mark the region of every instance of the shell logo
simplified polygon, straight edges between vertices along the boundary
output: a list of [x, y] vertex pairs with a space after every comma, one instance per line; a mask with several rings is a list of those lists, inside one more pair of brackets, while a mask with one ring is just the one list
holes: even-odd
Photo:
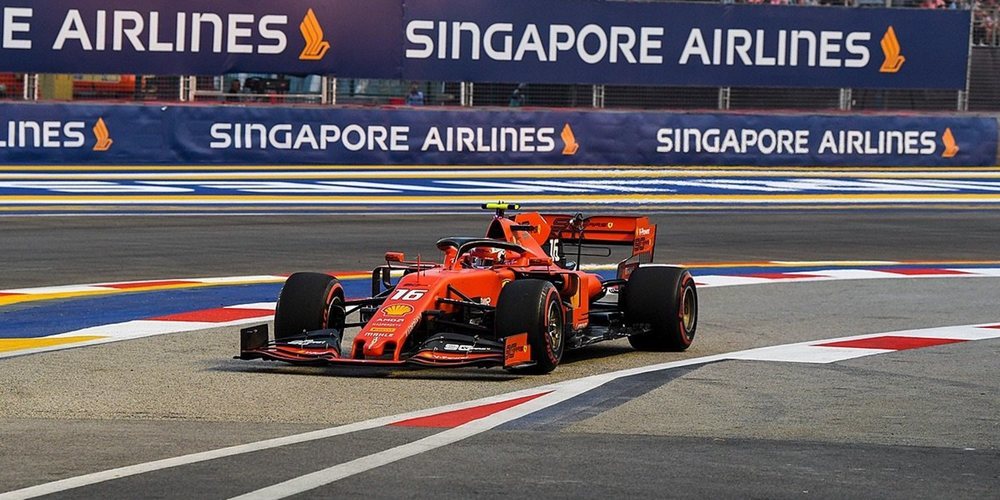
[[409, 305], [403, 304], [394, 304], [384, 308], [383, 311], [386, 315], [391, 316], [403, 316], [408, 314], [413, 311], [413, 307]]

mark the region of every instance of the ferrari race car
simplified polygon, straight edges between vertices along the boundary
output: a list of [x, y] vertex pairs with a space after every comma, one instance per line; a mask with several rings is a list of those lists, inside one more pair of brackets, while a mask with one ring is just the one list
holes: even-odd
[[[646, 217], [561, 215], [533, 213], [505, 214], [520, 207], [512, 204], [489, 203], [482, 208], [496, 211], [484, 237], [445, 237], [436, 242], [443, 255], [440, 264], [405, 260], [401, 252], [386, 252], [386, 264], [372, 270], [372, 292], [369, 298], [347, 299], [339, 279], [323, 273], [292, 273], [279, 293], [274, 320], [274, 339], [270, 341], [266, 325], [242, 329], [240, 359], [278, 360], [296, 364], [414, 365], [435, 366], [500, 366], [519, 373], [549, 373], [558, 366], [565, 350], [623, 337], [639, 350], [682, 351], [689, 347], [696, 333], [698, 299], [694, 280], [686, 268], [652, 264], [657, 229]], [[630, 256], [619, 262], [614, 280], [578, 269], [581, 256], [612, 256], [612, 246], [631, 247]], [[360, 326], [360, 331], [344, 346], [344, 330]]]

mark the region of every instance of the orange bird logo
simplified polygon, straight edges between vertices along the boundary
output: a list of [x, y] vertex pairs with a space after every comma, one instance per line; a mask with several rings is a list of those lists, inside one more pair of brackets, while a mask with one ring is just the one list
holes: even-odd
[[901, 48], [893, 27], [889, 26], [881, 41], [881, 46], [885, 59], [879, 71], [883, 73], [894, 73], [898, 72], [905, 61], [905, 57], [901, 55]]
[[92, 129], [96, 139], [96, 142], [93, 148], [93, 151], [103, 152], [109, 150], [114, 141], [110, 138], [110, 133], [108, 128], [102, 117], [101, 117]]
[[575, 136], [568, 122], [566, 123], [561, 133], [561, 137], [564, 143], [564, 148], [562, 152], [563, 155], [575, 155], [580, 146], [576, 141]]
[[945, 158], [952, 158], [958, 153], [960, 149], [956, 141], [952, 132], [949, 126], [944, 132], [942, 136], [942, 141], [945, 147], [942, 157]]
[[310, 8], [307, 12], [300, 26], [300, 30], [305, 42], [305, 46], [299, 56], [299, 60], [321, 60], [330, 48], [330, 43], [324, 39], [324, 35], [322, 27], [319, 23], [314, 11]]

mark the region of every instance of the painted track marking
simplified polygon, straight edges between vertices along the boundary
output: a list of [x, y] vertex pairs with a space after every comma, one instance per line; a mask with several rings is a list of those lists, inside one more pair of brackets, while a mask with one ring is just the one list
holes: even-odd
[[404, 414], [379, 418], [301, 434], [170, 458], [83, 475], [0, 494], [0, 500], [26, 499], [149, 472], [326, 438], [401, 423], [419, 418], [431, 418], [458, 411], [522, 399], [521, 403], [508, 407], [497, 405], [501, 410], [416, 441], [334, 466], [246, 494], [243, 498], [282, 498], [313, 489], [362, 472], [459, 441], [575, 397], [620, 378], [683, 367], [730, 360], [775, 361], [810, 363], [828, 363], [878, 354], [896, 352], [896, 349], [877, 349], [835, 346], [851, 343], [858, 344], [871, 339], [899, 338], [972, 341], [1000, 338], [1000, 323], [990, 323], [860, 335], [787, 344], [707, 356], [640, 367], [559, 382], [530, 389]]
[[389, 205], [427, 213], [444, 207], [477, 206], [485, 195], [515, 196], [522, 201], [543, 205], [603, 206], [611, 204], [623, 208], [647, 205], [665, 209], [696, 209], [751, 206], [755, 207], [870, 208], [877, 206], [932, 206], [1000, 208], [1000, 173], [995, 168], [942, 170], [877, 168], [855, 169], [807, 169], [689, 168], [533, 166], [529, 168], [418, 167], [394, 168], [326, 166], [196, 167], [47, 167], [0, 169], [0, 213], [12, 216], [111, 214], [170, 214], [183, 207], [188, 212], [225, 210], [256, 213], [295, 212], [362, 212]]
[[[166, 334], [179, 333], [217, 327], [238, 326], [267, 321], [273, 313], [274, 302], [230, 305], [226, 307], [144, 318], [104, 325], [100, 325], [34, 338], [9, 339], [0, 344], [0, 358], [19, 356]], [[837, 268], [803, 271], [772, 269], [754, 273], [733, 275], [717, 274], [696, 275], [697, 286], [706, 288], [728, 286], [847, 280], [1000, 277], [1000, 267], [956, 267], [940, 263], [935, 266], [910, 262], [899, 268], [900, 263], [888, 262], [872, 262], [876, 268]], [[10, 304], [49, 299], [55, 295], [61, 298], [88, 296], [92, 294], [110, 294], [169, 289], [186, 286], [192, 287], [271, 282], [281, 282], [284, 276], [256, 276], [167, 280], [47, 287], [0, 291], [0, 306], [6, 298]], [[343, 281], [368, 279], [368, 274], [342, 273]], [[75, 342], [44, 340], [55, 338], [75, 338]], [[608, 267], [594, 266], [590, 270], [602, 270]]]

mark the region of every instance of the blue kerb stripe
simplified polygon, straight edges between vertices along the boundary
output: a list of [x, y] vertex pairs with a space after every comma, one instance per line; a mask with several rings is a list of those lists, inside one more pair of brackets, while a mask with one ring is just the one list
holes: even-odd
[[[129, 292], [103, 296], [35, 302], [0, 309], [0, 338], [28, 338], [41, 337], [90, 327], [193, 311], [248, 303], [276, 301], [281, 283], [268, 283], [251, 285], [217, 286], [142, 292]], [[710, 274], [741, 275], [763, 273], [806, 272], [837, 268], [849, 268], [862, 266], [779, 267], [692, 268], [694, 276]], [[367, 297], [371, 291], [369, 278], [357, 278], [343, 281], [347, 297]], [[899, 266], [878, 266], [879, 269], [927, 268], [927, 265], [914, 264]], [[615, 271], [599, 271], [599, 275], [606, 279], [614, 277]], [[976, 267], [975, 266], [941, 266], [950, 268]], [[873, 266], [864, 266], [868, 270]]]

